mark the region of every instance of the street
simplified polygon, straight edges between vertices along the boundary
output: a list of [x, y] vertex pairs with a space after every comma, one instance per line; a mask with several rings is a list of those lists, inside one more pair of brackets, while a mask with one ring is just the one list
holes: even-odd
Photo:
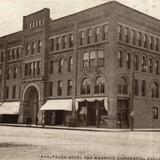
[[160, 132], [102, 132], [80, 131], [64, 130], [48, 129], [36, 128], [22, 127], [18, 127], [0, 126], [0, 160], [31, 160], [50, 159], [44, 156], [46, 155], [59, 156], [74, 156], [72, 155], [81, 156], [108, 156], [106, 155], [115, 156], [123, 156], [142, 157], [146, 158], [147, 157], [160, 157]]

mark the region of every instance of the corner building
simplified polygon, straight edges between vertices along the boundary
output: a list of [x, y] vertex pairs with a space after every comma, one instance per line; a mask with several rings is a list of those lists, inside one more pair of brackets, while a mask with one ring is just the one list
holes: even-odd
[[112, 1], [65, 17], [54, 20], [50, 19], [50, 10], [45, 8], [37, 12], [23, 17], [23, 30], [0, 38], [0, 121], [3, 123], [28, 123], [30, 120], [32, 124], [59, 125], [80, 126], [84, 127], [86, 126], [110, 128], [160, 128], [160, 122], [159, 114], [160, 110], [160, 72], [159, 68], [160, 58], [160, 48], [159, 44], [160, 34], [160, 21], [154, 18], [116, 2]]

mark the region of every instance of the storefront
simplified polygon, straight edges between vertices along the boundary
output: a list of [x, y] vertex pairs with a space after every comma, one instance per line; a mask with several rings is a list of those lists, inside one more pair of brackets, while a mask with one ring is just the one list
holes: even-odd
[[66, 99], [64, 100], [48, 100], [41, 108], [42, 113], [43, 111], [43, 120], [45, 125], [66, 125], [68, 117], [71, 116], [72, 110], [72, 100], [70, 99]]
[[108, 98], [106, 97], [99, 97], [101, 98], [96, 98], [76, 99], [76, 104], [77, 116], [78, 126], [82, 126], [83, 127], [87, 126], [100, 127], [107, 127], [108, 111]]
[[17, 123], [19, 114], [20, 102], [3, 102], [5, 103], [1, 103], [0, 106], [0, 121], [3, 123]]

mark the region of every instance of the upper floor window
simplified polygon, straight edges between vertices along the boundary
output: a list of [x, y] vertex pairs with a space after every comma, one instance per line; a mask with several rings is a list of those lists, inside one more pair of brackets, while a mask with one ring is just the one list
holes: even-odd
[[35, 52], [35, 42], [32, 42], [31, 45], [31, 54], [34, 54]]
[[53, 60], [50, 60], [49, 63], [49, 73], [52, 74], [53, 72]]
[[96, 78], [95, 85], [95, 93], [104, 93], [105, 87], [105, 79], [102, 77], [100, 76]]
[[155, 50], [158, 51], [159, 51], [159, 39], [157, 38], [155, 38]]
[[154, 44], [152, 43], [154, 43], [153, 38], [153, 36], [150, 36], [149, 39], [149, 47], [152, 51], [153, 47]]
[[145, 58], [143, 55], [142, 60], [142, 72], [146, 72], [147, 66], [146, 56]]
[[11, 50], [8, 50], [7, 53], [7, 60], [10, 61], [11, 57]]
[[87, 32], [87, 42], [88, 44], [91, 43], [92, 37], [92, 29], [88, 29]]
[[16, 87], [15, 84], [12, 88], [12, 98], [16, 98]]
[[147, 81], [143, 80], [141, 82], [141, 93], [144, 98], [146, 95], [146, 82]]
[[129, 30], [126, 26], [125, 31], [125, 42], [127, 42], [128, 44], [129, 40]]
[[67, 83], [67, 95], [72, 95], [72, 80], [68, 80]]
[[0, 54], [1, 62], [5, 61], [4, 60], [4, 51], [1, 51], [1, 56]]
[[80, 31], [80, 45], [84, 45], [85, 39], [85, 35], [84, 31]]
[[61, 41], [60, 37], [57, 37], [56, 40], [56, 50], [59, 50], [60, 49], [60, 45]]
[[123, 53], [120, 49], [118, 52], [118, 61], [119, 67], [123, 67]]
[[151, 97], [154, 98], [158, 98], [159, 96], [159, 87], [157, 83], [155, 82], [154, 81], [151, 85]]
[[73, 70], [73, 57], [71, 55], [68, 59], [68, 70], [69, 72]]
[[54, 39], [52, 39], [54, 38], [50, 39], [50, 43], [51, 51], [54, 51]]
[[62, 37], [62, 47], [63, 49], [67, 48], [67, 36], [65, 35], [63, 36]]
[[104, 51], [98, 51], [97, 54], [97, 66], [104, 66]]
[[139, 92], [139, 84], [137, 79], [135, 79], [134, 82], [134, 95], [137, 96], [138, 96]]
[[131, 30], [131, 44], [135, 45], [136, 43], [136, 31], [135, 30]]
[[159, 72], [159, 61], [157, 59], [155, 62], [155, 72], [158, 76]]
[[52, 96], [53, 94], [53, 82], [49, 82], [49, 87], [48, 85], [49, 89], [48, 87], [49, 91], [49, 96]]
[[138, 55], [135, 55], [134, 58], [134, 68], [137, 72], [139, 69], [139, 62]]
[[150, 73], [153, 73], [153, 60], [150, 58], [148, 62], [148, 68]]
[[122, 40], [122, 26], [120, 25], [118, 25], [118, 40]]
[[16, 67], [14, 67], [13, 72], [13, 79], [16, 79], [17, 77], [18, 72], [18, 68]]
[[6, 76], [7, 80], [9, 80], [11, 75], [11, 69], [9, 68], [7, 68]]
[[90, 55], [89, 60], [89, 66], [91, 67], [96, 66], [96, 51], [90, 51], [89, 57]]
[[38, 53], [41, 52], [41, 48], [42, 44], [41, 40], [38, 40], [37, 47], [37, 51]]
[[99, 42], [100, 40], [100, 27], [96, 27], [95, 32], [95, 42]]
[[83, 55], [83, 67], [86, 68], [84, 67], [89, 67], [89, 52], [84, 52]]
[[9, 88], [10, 87], [6, 86], [5, 91], [6, 91], [5, 98], [8, 99], [9, 97]]
[[142, 45], [142, 33], [140, 32], [138, 32], [137, 37], [138, 42], [138, 46], [141, 47]]
[[144, 43], [144, 48], [145, 48], [149, 47], [147, 45], [147, 41], [148, 37], [147, 34], [144, 34], [143, 38], [145, 39], [143, 39]]
[[152, 115], [153, 119], [158, 119], [158, 108], [157, 107], [153, 107], [152, 110]]
[[63, 62], [63, 58], [60, 58], [58, 62], [58, 73], [61, 73], [62, 72]]
[[118, 93], [121, 94], [127, 94], [128, 92], [128, 86], [127, 81], [125, 77], [120, 77], [119, 81], [118, 82]]
[[129, 51], [126, 55], [126, 66], [129, 70], [130, 68], [131, 59]]
[[102, 27], [102, 33], [103, 35], [102, 34], [103, 40], [106, 40], [108, 36], [108, 24], [104, 25]]
[[73, 40], [74, 42], [74, 38], [73, 34], [69, 34], [69, 48], [73, 47], [73, 42], [74, 44]]
[[14, 60], [16, 57], [15, 49], [10, 50], [12, 51], [12, 59]]
[[20, 58], [20, 54], [21, 50], [22, 49], [18, 48], [16, 50], [16, 58], [19, 59]]
[[62, 95], [62, 91], [63, 83], [62, 81], [58, 81], [57, 92], [58, 97], [59, 96]]
[[37, 75], [40, 75], [41, 67], [41, 62], [39, 61], [36, 62], [37, 66], [36, 67], [37, 71]]
[[89, 94], [90, 92], [90, 86], [91, 82], [90, 82], [89, 78], [84, 78], [81, 83], [81, 94]]
[[29, 50], [30, 48], [29, 44], [26, 44], [26, 50], [25, 55], [28, 55], [29, 54]]

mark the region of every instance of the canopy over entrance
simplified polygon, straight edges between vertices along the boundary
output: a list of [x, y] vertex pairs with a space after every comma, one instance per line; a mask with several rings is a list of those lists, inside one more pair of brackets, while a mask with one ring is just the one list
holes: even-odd
[[18, 115], [19, 114], [20, 102], [3, 102], [5, 103], [0, 103], [0, 114], [13, 115]]
[[46, 110], [61, 110], [72, 111], [72, 99], [64, 99], [66, 100], [62, 99], [60, 100], [49, 100], [42, 106], [40, 110], [43, 110], [41, 111]]

